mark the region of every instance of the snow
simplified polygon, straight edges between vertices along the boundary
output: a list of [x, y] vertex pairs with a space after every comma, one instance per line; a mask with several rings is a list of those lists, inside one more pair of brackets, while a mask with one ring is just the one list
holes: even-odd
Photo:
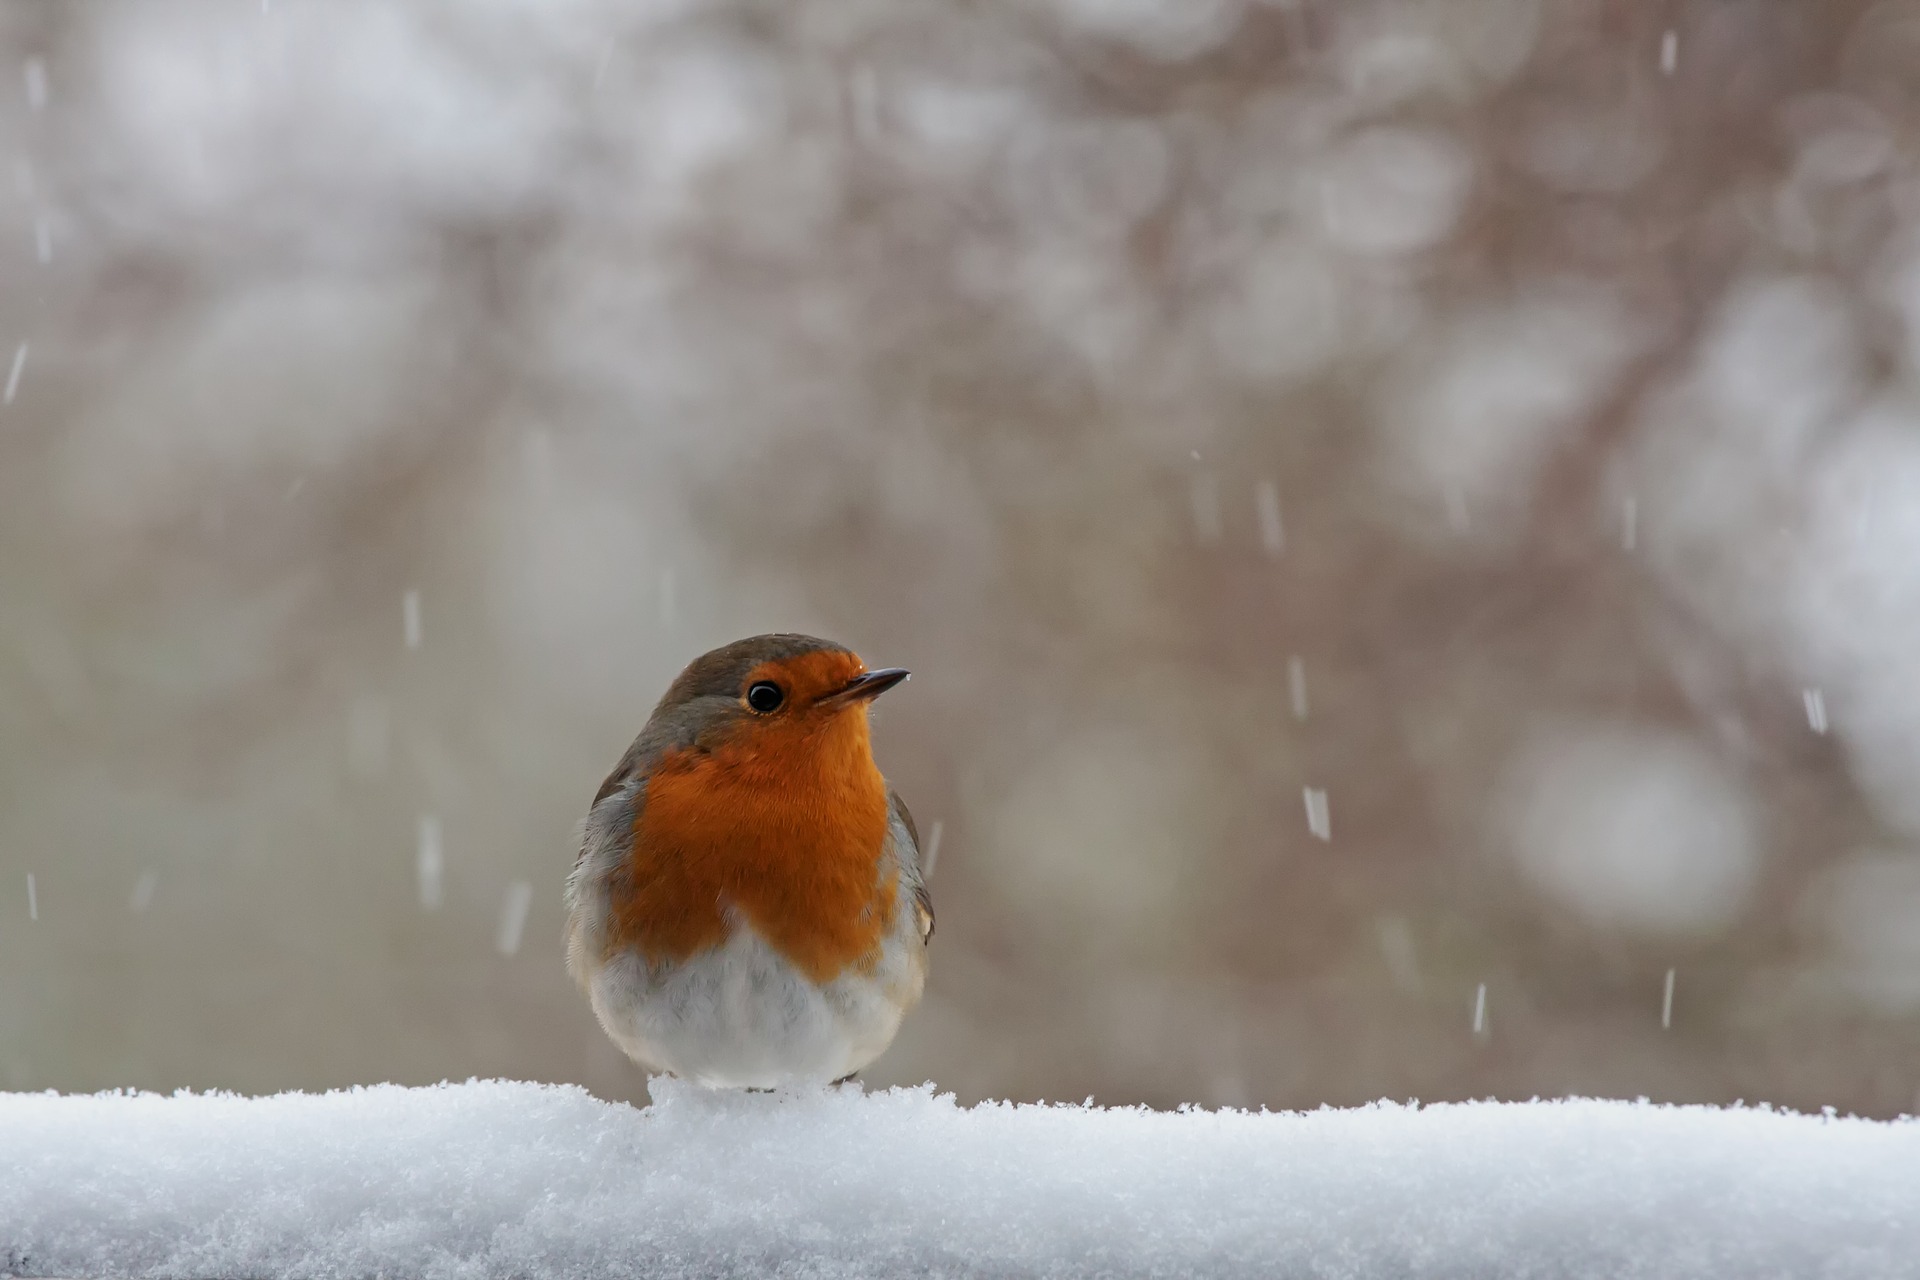
[[1309, 829], [1314, 836], [1323, 841], [1331, 841], [1329, 798], [1325, 789], [1304, 787], [1303, 794]]
[[31, 344], [22, 341], [16, 348], [6, 380], [4, 392], [0, 397], [0, 403], [11, 405], [15, 400]]
[[648, 1109], [604, 1103], [574, 1087], [499, 1082], [274, 1096], [0, 1094], [0, 1245], [14, 1274], [80, 1276], [726, 1276], [1038, 1275], [1379, 1276], [1913, 1277], [1920, 1269], [1920, 1123], [1593, 1101], [1374, 1107], [1285, 1114], [989, 1104], [964, 1109], [930, 1087], [865, 1094], [857, 1088], [790, 1094], [711, 1093], [656, 1080]]

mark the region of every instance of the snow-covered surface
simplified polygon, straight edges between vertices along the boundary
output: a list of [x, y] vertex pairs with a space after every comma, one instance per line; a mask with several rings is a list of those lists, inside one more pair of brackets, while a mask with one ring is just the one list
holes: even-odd
[[1920, 1124], [1592, 1101], [1262, 1114], [993, 1105], [962, 1109], [927, 1087], [864, 1095], [854, 1088], [802, 1095], [711, 1094], [661, 1081], [647, 1110], [600, 1102], [577, 1088], [480, 1081], [421, 1090], [387, 1086], [317, 1096], [0, 1095], [0, 1225], [8, 1268], [22, 1275], [337, 1276], [1084, 1275], [1570, 1277], [1920, 1276]]

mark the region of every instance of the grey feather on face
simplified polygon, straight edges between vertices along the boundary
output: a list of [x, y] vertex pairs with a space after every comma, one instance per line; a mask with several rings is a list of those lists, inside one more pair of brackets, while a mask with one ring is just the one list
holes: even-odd
[[691, 662], [668, 688], [654, 712], [655, 717], [679, 704], [701, 698], [718, 696], [736, 700], [747, 674], [761, 664], [821, 652], [852, 653], [846, 647], [833, 642], [797, 633], [773, 633], [749, 637], [712, 650]]

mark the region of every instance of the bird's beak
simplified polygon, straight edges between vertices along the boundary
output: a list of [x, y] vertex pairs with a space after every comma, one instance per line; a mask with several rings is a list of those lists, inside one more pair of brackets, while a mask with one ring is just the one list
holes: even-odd
[[847, 705], [852, 703], [869, 701], [908, 678], [910, 673], [906, 669], [888, 668], [868, 672], [856, 677], [843, 688], [820, 701], [832, 705]]

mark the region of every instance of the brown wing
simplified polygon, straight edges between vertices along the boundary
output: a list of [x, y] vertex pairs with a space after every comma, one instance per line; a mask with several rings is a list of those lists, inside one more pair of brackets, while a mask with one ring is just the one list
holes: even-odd
[[934, 934], [935, 918], [932, 901], [924, 882], [920, 859], [922, 850], [917, 828], [910, 811], [898, 792], [889, 788], [890, 807], [905, 828], [912, 848], [912, 861], [910, 877], [917, 918], [924, 945]]
[[[655, 754], [644, 732], [630, 747], [600, 786], [589, 807], [588, 822], [591, 826], [593, 812], [609, 797], [618, 794], [638, 777], [642, 777], [642, 783], [635, 787], [631, 811], [624, 820], [630, 825], [644, 799], [644, 776], [649, 770]], [[576, 861], [576, 868], [587, 855], [587, 847], [584, 843]]]
[[633, 774], [634, 766], [629, 760], [623, 759], [601, 784], [590, 806], [590, 810], [611, 794], [619, 790]]
[[935, 930], [935, 918], [929, 892], [924, 884], [916, 882], [913, 891], [923, 944], [929, 944]]

